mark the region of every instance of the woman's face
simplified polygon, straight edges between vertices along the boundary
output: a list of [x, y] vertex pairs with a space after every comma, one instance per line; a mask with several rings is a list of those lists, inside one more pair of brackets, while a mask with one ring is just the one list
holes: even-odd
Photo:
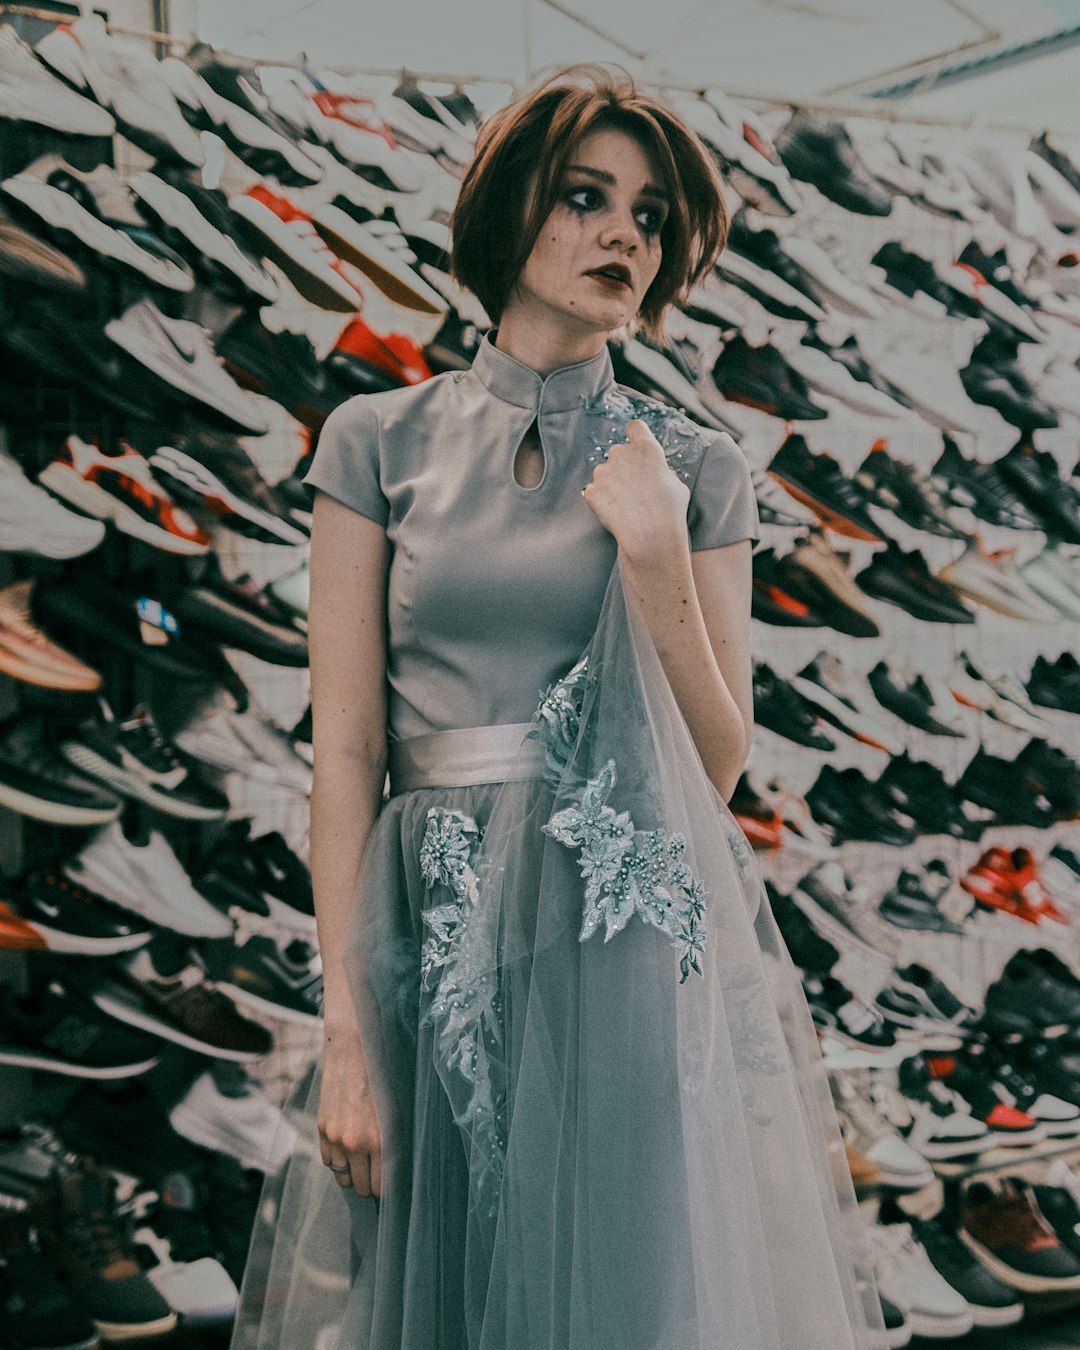
[[521, 304], [577, 330], [611, 332], [630, 322], [637, 314], [662, 262], [660, 234], [668, 209], [662, 179], [652, 157], [634, 137], [621, 130], [607, 129], [587, 133], [572, 157], [553, 208], [538, 235], [513, 292], [511, 302]]

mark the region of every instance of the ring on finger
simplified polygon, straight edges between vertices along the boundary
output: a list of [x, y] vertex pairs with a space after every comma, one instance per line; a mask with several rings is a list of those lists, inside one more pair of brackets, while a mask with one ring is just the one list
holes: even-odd
[[332, 1162], [327, 1163], [328, 1168], [334, 1173], [340, 1175], [350, 1174], [351, 1170], [351, 1165], [347, 1160], [339, 1165]]

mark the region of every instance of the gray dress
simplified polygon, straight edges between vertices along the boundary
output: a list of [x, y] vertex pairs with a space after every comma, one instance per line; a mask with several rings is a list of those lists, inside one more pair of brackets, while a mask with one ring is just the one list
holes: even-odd
[[[862, 1350], [881, 1344], [881, 1321], [813, 1029], [798, 980], [775, 927], [748, 844], [708, 780], [640, 618], [624, 598], [614, 543], [580, 496], [596, 462], [642, 417], [691, 491], [687, 527], [695, 551], [755, 536], [755, 505], [746, 462], [733, 442], [615, 384], [607, 352], [541, 379], [486, 338], [470, 371], [444, 374], [419, 386], [352, 400], [328, 419], [307, 481], [385, 527], [391, 543], [387, 629], [392, 788], [367, 845], [346, 953], [383, 1139], [383, 1189], [378, 1203], [339, 1190], [315, 1154], [297, 1157], [265, 1201], [245, 1280], [234, 1350]], [[526, 490], [512, 476], [517, 447], [536, 421], [546, 462], [539, 486]]]

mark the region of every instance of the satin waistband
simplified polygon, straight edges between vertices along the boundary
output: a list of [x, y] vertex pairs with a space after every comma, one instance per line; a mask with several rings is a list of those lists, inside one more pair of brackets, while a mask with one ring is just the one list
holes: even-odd
[[546, 759], [545, 748], [541, 740], [524, 740], [534, 724], [527, 723], [456, 729], [389, 742], [390, 794], [394, 795], [420, 788], [469, 786], [510, 781], [525, 781], [542, 777]]

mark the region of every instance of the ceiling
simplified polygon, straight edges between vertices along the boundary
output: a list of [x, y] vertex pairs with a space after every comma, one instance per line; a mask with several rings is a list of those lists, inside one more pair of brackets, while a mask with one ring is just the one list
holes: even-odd
[[380, 0], [206, 0], [197, 10], [200, 35], [217, 45], [255, 57], [290, 61], [300, 53], [327, 66], [480, 76], [519, 85], [543, 69], [580, 60], [614, 60], [657, 81], [697, 87], [715, 86], [764, 101], [852, 105], [885, 88], [921, 80], [921, 88], [903, 98], [874, 98], [871, 102], [885, 114], [995, 123], [1076, 134], [1080, 114], [1080, 0], [865, 0], [530, 0]]

